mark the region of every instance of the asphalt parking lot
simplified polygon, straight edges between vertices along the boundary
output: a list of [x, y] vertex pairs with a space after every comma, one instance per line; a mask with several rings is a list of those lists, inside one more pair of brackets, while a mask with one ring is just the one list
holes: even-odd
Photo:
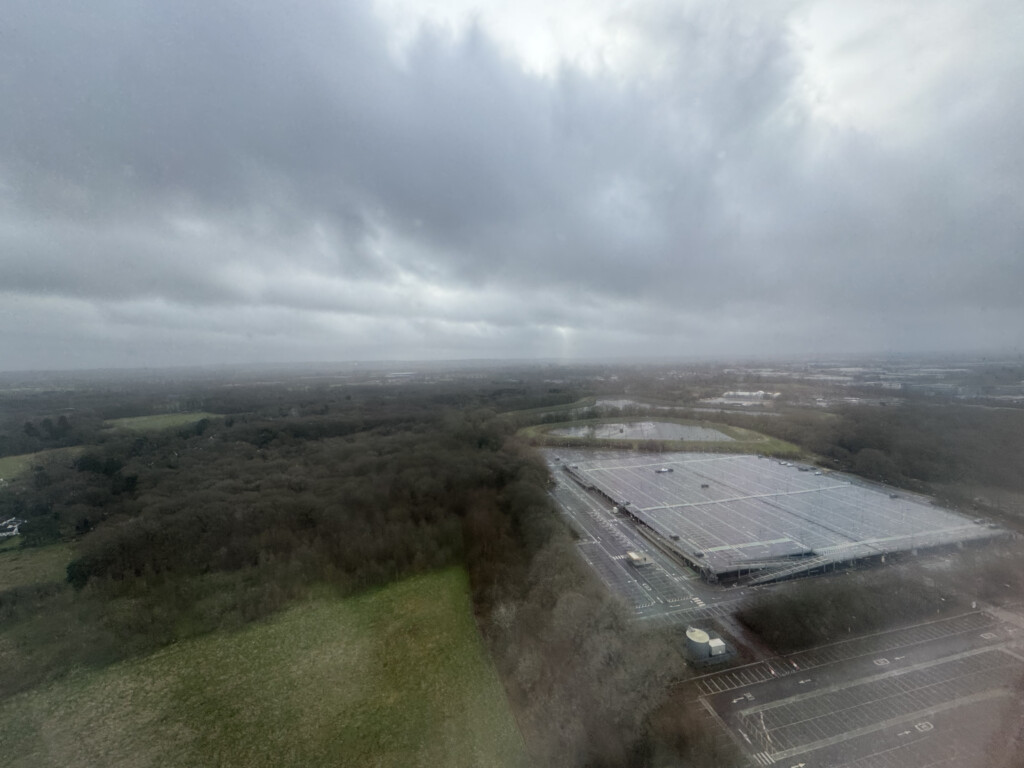
[[993, 764], [993, 755], [1021, 716], [1019, 684], [1024, 675], [1024, 656], [1020, 652], [1022, 629], [979, 611], [856, 639], [703, 676], [687, 683], [691, 695], [701, 700], [729, 732], [754, 765], [914, 768], [953, 766], [976, 768]]

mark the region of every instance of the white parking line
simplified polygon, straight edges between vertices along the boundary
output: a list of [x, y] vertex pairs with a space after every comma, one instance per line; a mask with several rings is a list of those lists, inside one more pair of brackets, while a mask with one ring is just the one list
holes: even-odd
[[920, 718], [937, 714], [952, 709], [977, 703], [995, 698], [1012, 697], [1012, 693], [1006, 690], [1000, 689], [983, 692], [960, 698], [916, 712], [900, 716], [804, 744], [774, 754], [776, 761], [793, 757], [846, 741]]

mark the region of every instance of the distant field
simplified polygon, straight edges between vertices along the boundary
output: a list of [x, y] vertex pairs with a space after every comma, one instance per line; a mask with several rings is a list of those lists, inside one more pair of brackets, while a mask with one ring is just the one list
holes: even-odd
[[588, 396], [574, 402], [557, 405], [535, 407], [535, 408], [511, 411], [507, 412], [508, 415], [519, 417], [539, 416], [549, 413], [553, 413], [563, 411], [567, 412], [596, 406], [597, 401], [596, 397]]
[[[643, 450], [656, 443], [664, 451], [703, 451], [737, 453], [752, 453], [776, 456], [796, 457], [801, 454], [800, 449], [793, 444], [746, 429], [719, 423], [658, 416], [657, 422], [667, 426], [671, 425], [698, 430], [708, 433], [712, 430], [723, 435], [725, 440], [710, 440], [705, 433], [700, 440], [649, 439], [624, 436], [620, 439], [601, 436], [585, 436], [591, 426], [595, 435], [603, 434], [602, 429], [612, 426], [616, 428], [626, 427], [633, 422], [648, 422], [652, 420], [626, 420], [621, 418], [593, 419], [530, 426], [522, 429], [518, 432], [535, 445]], [[576, 435], [558, 435], [555, 431], [576, 430]]]
[[202, 412], [191, 412], [189, 413], [173, 413], [115, 419], [108, 420], [104, 423], [109, 427], [119, 429], [124, 429], [141, 431], [166, 429], [191, 424], [205, 418], [220, 418], [217, 414]]
[[25, 471], [31, 466], [32, 458], [41, 454], [24, 454], [20, 455], [10, 456], [0, 458], [0, 478], [7, 479], [11, 479]]
[[10, 480], [30, 468], [33, 464], [37, 464], [46, 459], [59, 457], [63, 454], [69, 456], [79, 453], [82, 449], [77, 447], [60, 448], [33, 453], [10, 456], [0, 458], [0, 479]]
[[552, 429], [548, 434], [557, 437], [591, 437], [599, 439], [616, 439], [665, 440], [715, 442], [727, 442], [734, 439], [719, 430], [700, 425], [682, 424], [669, 421], [624, 421], [585, 426], [576, 426]]
[[72, 556], [72, 545], [63, 543], [43, 547], [22, 549], [18, 546], [21, 537], [11, 537], [0, 542], [0, 592], [11, 588], [46, 582], [63, 582], [66, 577], [66, 567]]
[[13, 697], [0, 704], [0, 748], [5, 764], [14, 767], [83, 766], [305, 766], [525, 766], [524, 749], [500, 684], [480, 640], [472, 617], [466, 573], [455, 569], [407, 580], [363, 596], [347, 599], [317, 598], [263, 623], [232, 634], [223, 633], [181, 643], [142, 659], [121, 663], [100, 671], [74, 673], [68, 678]]

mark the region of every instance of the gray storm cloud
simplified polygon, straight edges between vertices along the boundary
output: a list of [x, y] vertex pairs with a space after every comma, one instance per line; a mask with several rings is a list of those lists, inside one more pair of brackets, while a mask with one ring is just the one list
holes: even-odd
[[[897, 107], [880, 97], [866, 122], [844, 121], [822, 110], [806, 39], [795, 32], [808, 4], [644, 4], [614, 21], [649, 43], [649, 59], [635, 72], [564, 65], [552, 75], [530, 72], [479, 23], [455, 33], [425, 24], [400, 56], [394, 55], [385, 23], [362, 4], [297, 4], [9, 1], [0, 10], [0, 207], [0, 368], [369, 358], [779, 354], [812, 352], [1019, 350], [1024, 319], [1024, 151], [1018, 137], [1024, 118], [1024, 53], [1005, 41], [1024, 31], [1021, 11], [1001, 3], [979, 4], [978, 14], [1005, 12], [1000, 23], [979, 24], [974, 41]], [[873, 48], [877, 32], [846, 44], [842, 64], [885, 97], [894, 57]], [[896, 63], [913, 68], [918, 56], [910, 47]]]

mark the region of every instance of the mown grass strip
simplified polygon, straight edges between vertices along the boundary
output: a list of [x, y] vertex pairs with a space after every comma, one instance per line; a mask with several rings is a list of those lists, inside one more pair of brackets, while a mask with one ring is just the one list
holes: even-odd
[[8, 456], [0, 458], [0, 479], [10, 481], [27, 471], [34, 465], [44, 464], [48, 461], [58, 460], [64, 457], [73, 457], [79, 454], [83, 449], [79, 445], [74, 447], [50, 449], [33, 453]]
[[33, 458], [39, 456], [44, 452], [33, 454], [24, 454], [4, 457], [0, 458], [0, 479], [11, 480], [29, 469], [33, 462]]
[[72, 544], [62, 543], [42, 547], [26, 548], [20, 547], [21, 536], [14, 536], [0, 541], [0, 592], [14, 588], [54, 582], [63, 582], [66, 577], [66, 568], [73, 555]]
[[187, 413], [170, 413], [105, 420], [105, 426], [116, 429], [121, 429], [139, 431], [159, 430], [189, 425], [204, 419], [220, 418], [217, 414], [205, 412], [191, 412]]

